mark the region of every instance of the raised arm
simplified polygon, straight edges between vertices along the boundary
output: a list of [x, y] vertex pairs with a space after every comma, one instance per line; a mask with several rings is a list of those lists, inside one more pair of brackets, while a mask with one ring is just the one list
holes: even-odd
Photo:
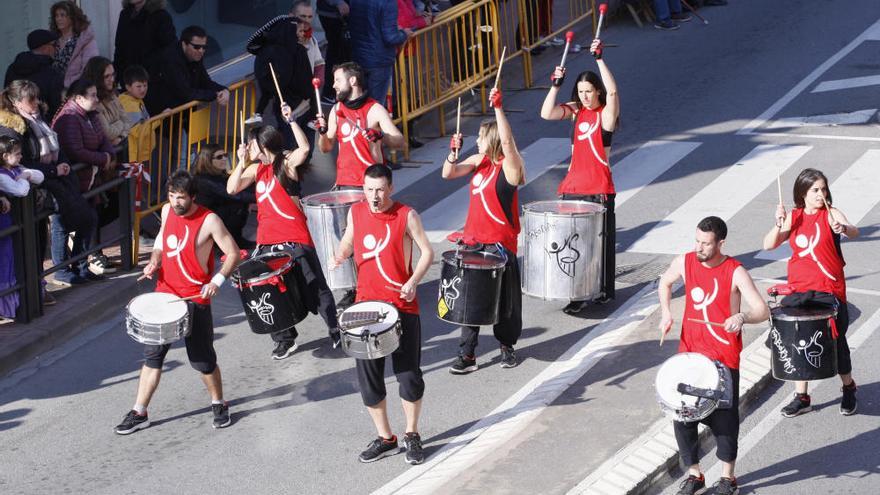
[[322, 153], [328, 153], [332, 151], [336, 137], [337, 123], [337, 119], [336, 112], [338, 103], [332, 106], [326, 118], [326, 123], [324, 117], [318, 117], [318, 129], [326, 127], [326, 132], [322, 133], [319, 132], [318, 141], [318, 147]]
[[858, 228], [850, 223], [844, 214], [839, 210], [837, 208], [831, 207], [829, 211], [830, 217], [830, 223], [832, 230], [836, 233], [844, 235], [849, 239], [853, 239], [858, 237], [860, 233]]
[[297, 144], [297, 148], [286, 155], [285, 162], [288, 174], [292, 173], [295, 179], [295, 168], [303, 163], [307, 160], [310, 150], [310, 146], [307, 137], [301, 128], [292, 116], [292, 111], [289, 105], [285, 103], [282, 107], [282, 114], [290, 126]]
[[569, 116], [566, 105], [557, 105], [557, 97], [564, 79], [565, 73], [565, 68], [557, 66], [551, 76], [551, 86], [543, 102], [540, 113], [541, 118], [545, 120], [562, 120]]
[[246, 145], [240, 144], [237, 151], [238, 163], [227, 180], [227, 184], [226, 189], [228, 194], [233, 195], [237, 194], [251, 185], [255, 180], [257, 164], [253, 164], [249, 165], [245, 159], [246, 153]]
[[611, 131], [615, 130], [616, 125], [620, 110], [617, 84], [610, 70], [602, 57], [602, 45], [601, 40], [594, 39], [590, 50], [597, 53], [597, 64], [602, 82], [605, 87], [606, 93], [606, 103], [602, 113], [603, 129], [607, 131]]
[[783, 205], [777, 205], [775, 217], [775, 223], [764, 237], [763, 242], [763, 250], [771, 250], [775, 249], [789, 238], [791, 226], [791, 214], [786, 212]]
[[500, 90], [493, 88], [490, 92], [489, 98], [494, 110], [500, 140], [504, 157], [503, 167], [506, 179], [512, 186], [520, 185], [525, 182], [524, 171], [524, 162], [517, 148], [509, 121], [507, 119], [502, 106], [502, 96]]

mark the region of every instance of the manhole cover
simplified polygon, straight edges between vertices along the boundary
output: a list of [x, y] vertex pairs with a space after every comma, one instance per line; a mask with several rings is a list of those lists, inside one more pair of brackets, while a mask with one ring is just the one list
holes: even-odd
[[616, 279], [618, 283], [633, 284], [638, 284], [655, 281], [664, 273], [668, 266], [666, 263], [648, 263], [644, 264], [617, 265], [616, 269]]

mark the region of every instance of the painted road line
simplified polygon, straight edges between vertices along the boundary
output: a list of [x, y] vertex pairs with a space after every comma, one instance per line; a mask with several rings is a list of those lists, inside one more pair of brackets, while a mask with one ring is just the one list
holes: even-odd
[[[464, 225], [470, 201], [470, 195], [469, 182], [465, 182], [463, 186], [420, 214], [428, 237], [431, 242], [443, 242], [450, 233], [458, 230]], [[570, 155], [571, 149], [570, 138], [540, 138], [521, 151], [525, 163], [526, 175], [526, 180], [531, 182], [551, 168], [567, 159]]]
[[832, 67], [867, 40], [875, 40], [880, 38], [880, 19], [861, 34], [815, 69], [778, 100], [760, 115], [737, 131], [738, 135], [752, 134], [769, 120]]
[[854, 125], [865, 124], [872, 119], [877, 112], [877, 109], [865, 109], [852, 112], [847, 112], [830, 114], [796, 117], [790, 117], [772, 120], [763, 129], [782, 129], [804, 127]]
[[426, 494], [439, 490], [485, 456], [497, 452], [499, 447], [521, 432], [566, 390], [604, 357], [614, 353], [613, 348], [636, 329], [659, 305], [656, 287], [646, 285], [606, 319], [590, 331], [561, 356], [486, 416], [462, 434], [454, 438], [422, 465], [414, 466], [373, 493], [378, 494]]
[[692, 247], [696, 225], [704, 217], [714, 215], [729, 221], [742, 207], [750, 202], [780, 175], [809, 151], [813, 147], [801, 145], [758, 145], [737, 163], [727, 169], [627, 249], [628, 252], [635, 252], [661, 254], [674, 254], [683, 252]]
[[865, 76], [836, 80], [826, 81], [821, 83], [814, 88], [810, 93], [816, 93], [848, 89], [871, 86], [880, 85], [880, 75], [874, 75], [870, 76]]
[[[876, 191], [880, 191], [880, 171], [877, 166], [880, 162], [880, 150], [874, 149], [867, 151], [850, 166], [830, 186], [834, 200], [834, 206], [845, 214], [850, 223], [857, 226], [864, 218], [880, 201]], [[785, 242], [776, 249], [771, 251], [761, 251], [754, 257], [758, 259], [780, 261], [788, 260], [792, 253], [789, 242]]]
[[691, 152], [700, 146], [700, 142], [678, 141], [648, 141], [612, 167], [612, 173], [616, 190], [615, 207], [618, 208]]

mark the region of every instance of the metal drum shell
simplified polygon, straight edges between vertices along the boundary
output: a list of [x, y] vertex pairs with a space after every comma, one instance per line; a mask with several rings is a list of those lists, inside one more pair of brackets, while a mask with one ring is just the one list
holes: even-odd
[[301, 202], [324, 276], [330, 289], [335, 290], [355, 289], [357, 282], [356, 269], [353, 258], [348, 258], [334, 270], [328, 270], [328, 261], [334, 254], [346, 229], [348, 213], [352, 205], [365, 199], [363, 191], [349, 190], [341, 190], [316, 194], [305, 197]]
[[[790, 307], [776, 307], [771, 310], [771, 320], [772, 324], [768, 338], [771, 351], [771, 369], [774, 378], [785, 381], [806, 381], [830, 378], [838, 374], [838, 361], [836, 341], [832, 337], [829, 319], [835, 316], [834, 310], [829, 309]], [[808, 359], [807, 354], [811, 352], [818, 352], [818, 356], [814, 354]]]
[[[294, 270], [295, 263], [290, 253], [280, 252], [270, 252], [245, 260], [236, 268], [231, 277], [232, 284], [238, 289], [244, 312], [252, 332], [258, 334], [267, 334], [287, 330], [293, 327], [307, 316], [308, 311], [299, 294], [299, 285]], [[241, 270], [246, 264], [259, 262], [261, 258], [287, 257], [288, 261], [279, 268], [246, 278], [242, 277]], [[275, 277], [279, 277], [285, 287], [283, 292], [277, 283], [268, 283]], [[258, 312], [267, 305], [272, 308], [270, 314], [261, 316]]]
[[533, 202], [523, 206], [522, 281], [523, 294], [543, 300], [559, 300], [580, 301], [593, 299], [601, 295], [601, 277], [603, 260], [602, 233], [605, 208], [599, 204], [585, 201], [554, 200]]
[[[126, 306], [126, 316], [125, 318], [127, 334], [134, 340], [139, 343], [147, 345], [164, 345], [173, 343], [188, 336], [191, 332], [191, 318], [189, 309], [182, 318], [176, 321], [164, 323], [145, 323], [132, 314], [132, 304], [138, 297], [134, 297]], [[168, 293], [169, 299], [177, 299], [178, 297]]]
[[380, 332], [366, 332], [359, 334], [351, 333], [345, 330], [341, 330], [341, 342], [343, 350], [347, 355], [356, 359], [361, 359], [372, 360], [388, 356], [398, 349], [402, 332], [401, 322], [397, 321], [392, 327]]
[[[481, 256], [486, 259], [486, 264], [476, 264], [462, 261], [453, 249], [442, 254], [443, 261], [438, 289], [438, 300], [437, 315], [440, 320], [455, 324], [469, 326], [479, 326], [494, 325], [498, 323], [503, 274], [507, 260], [497, 254], [485, 252], [467, 251], [460, 253], [467, 256]], [[449, 307], [447, 295], [449, 295], [448, 288], [455, 289], [454, 307]], [[455, 279], [461, 280], [459, 284], [455, 285]], [[446, 311], [441, 310], [445, 307]]]

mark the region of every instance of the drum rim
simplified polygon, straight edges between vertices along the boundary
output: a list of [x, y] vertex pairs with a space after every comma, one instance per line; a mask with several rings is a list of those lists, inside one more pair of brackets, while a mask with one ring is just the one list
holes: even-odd
[[460, 266], [466, 268], [480, 270], [496, 270], [503, 269], [507, 264], [505, 259], [500, 255], [484, 251], [467, 251], [470, 253], [474, 253], [481, 254], [485, 258], [489, 256], [498, 258], [499, 262], [496, 266], [476, 265], [465, 262], [458, 263], [453, 259], [447, 259], [446, 255], [450, 253], [453, 258], [457, 257], [458, 251], [454, 250], [443, 251], [441, 255], [443, 259], [443, 263], [456, 267]]
[[180, 299], [180, 296], [169, 292], [155, 291], [147, 292], [134, 296], [126, 305], [126, 311], [125, 313], [127, 318], [132, 318], [143, 324], [150, 325], [165, 325], [180, 321], [181, 319], [189, 317], [189, 309], [185, 301], [177, 301], [173, 300], [165, 301], [164, 304], [170, 304], [172, 303], [184, 305], [184, 314], [179, 318], [173, 322], [165, 322], [159, 323], [143, 321], [131, 312], [131, 307], [135, 300], [143, 296], [147, 296], [155, 294], [166, 294], [175, 299]]
[[[836, 318], [837, 312], [832, 310], [825, 313], [818, 314], [803, 317], [784, 314], [785, 307], [778, 306], [771, 309], [771, 320], [788, 321], [815, 321], [826, 320], [830, 318]], [[776, 316], [780, 313], [784, 316]]]
[[[366, 195], [362, 191], [352, 190], [342, 190], [338, 191], [328, 191], [320, 193], [316, 193], [305, 197], [301, 199], [302, 206], [307, 206], [311, 208], [329, 208], [350, 206], [366, 199]], [[343, 202], [331, 204], [315, 202], [314, 198], [324, 196], [340, 196], [343, 194], [357, 194], [361, 194], [362, 198], [356, 201], [350, 202]]]
[[[605, 213], [606, 209], [604, 206], [599, 203], [592, 202], [581, 200], [546, 200], [534, 201], [523, 205], [523, 213], [529, 213], [542, 216], [544, 215], [564, 217], [570, 217], [578, 215], [584, 215], [601, 214]], [[593, 205], [598, 207], [598, 210], [593, 212], [574, 213], [547, 212], [534, 210], [535, 205], [543, 204], [547, 204], [550, 203], [567, 203], [574, 204]]]
[[[292, 267], [295, 262], [293, 256], [289, 253], [281, 251], [265, 253], [251, 257], [239, 264], [235, 269], [231, 277], [233, 282], [237, 288], [248, 288], [259, 282], [263, 282], [277, 276], [287, 273]], [[239, 269], [241, 265], [251, 260], [257, 260], [263, 257], [268, 257], [270, 256], [287, 256], [288, 260], [283, 266], [271, 272], [247, 279], [242, 279], [239, 273]]]

